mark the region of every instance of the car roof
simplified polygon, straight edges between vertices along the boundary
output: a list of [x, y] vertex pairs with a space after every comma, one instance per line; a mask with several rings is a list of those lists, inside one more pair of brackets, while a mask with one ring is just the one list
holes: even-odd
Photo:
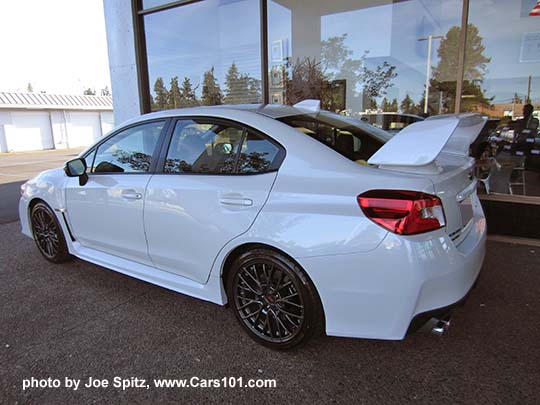
[[362, 116], [401, 116], [419, 118], [417, 119], [423, 120], [426, 118], [415, 114], [406, 113], [390, 112], [379, 112], [377, 113], [363, 113]]
[[176, 109], [169, 109], [142, 115], [140, 118], [145, 117], [152, 118], [171, 117], [179, 115], [186, 115], [186, 113], [193, 113], [200, 112], [209, 113], [213, 110], [218, 110], [222, 112], [225, 110], [245, 111], [260, 114], [272, 118], [277, 118], [294, 115], [313, 113], [313, 111], [308, 109], [294, 107], [286, 105], [274, 104], [224, 104], [226, 105], [204, 106]]
[[[195, 116], [199, 115], [225, 117], [230, 114], [233, 118], [237, 114], [253, 114], [256, 116], [263, 116], [275, 120], [286, 117], [302, 115], [308, 115], [315, 116], [319, 114], [328, 115], [336, 115], [326, 110], [315, 111], [309, 108], [297, 107], [279, 104], [238, 104], [236, 105], [199, 106], [187, 108], [164, 110], [146, 114], [133, 118], [119, 125], [117, 128], [132, 124], [154, 119], [187, 116]], [[340, 119], [344, 122], [349, 121], [350, 124], [361, 127], [366, 131], [377, 137], [387, 140], [392, 136], [389, 133], [373, 126], [360, 120], [345, 116], [339, 115]]]

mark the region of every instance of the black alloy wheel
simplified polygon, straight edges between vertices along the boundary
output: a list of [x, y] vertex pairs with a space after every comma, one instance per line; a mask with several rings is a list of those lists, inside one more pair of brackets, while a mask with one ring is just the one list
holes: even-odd
[[63, 232], [54, 213], [49, 206], [42, 202], [37, 202], [32, 208], [30, 216], [31, 220], [32, 230], [35, 242], [42, 255], [48, 260], [54, 263], [61, 263], [71, 258], [68, 251]]
[[240, 323], [252, 338], [263, 345], [276, 349], [289, 349], [304, 343], [313, 336], [320, 333], [324, 330], [324, 318], [320, 301], [315, 288], [302, 269], [287, 257], [269, 249], [255, 249], [244, 253], [234, 261], [228, 282], [228, 295], [231, 307], [235, 310], [236, 316]]

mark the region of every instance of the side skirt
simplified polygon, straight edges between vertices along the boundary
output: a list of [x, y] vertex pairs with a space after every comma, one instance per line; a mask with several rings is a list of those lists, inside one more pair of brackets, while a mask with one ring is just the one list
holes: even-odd
[[153, 267], [142, 264], [125, 259], [106, 253], [82, 246], [77, 242], [72, 242], [70, 248], [70, 253], [81, 259], [109, 269], [183, 294], [220, 305], [226, 305], [226, 296], [222, 286], [221, 279], [216, 277], [210, 277], [206, 284], [200, 284], [189, 279], [178, 275], [160, 270]]

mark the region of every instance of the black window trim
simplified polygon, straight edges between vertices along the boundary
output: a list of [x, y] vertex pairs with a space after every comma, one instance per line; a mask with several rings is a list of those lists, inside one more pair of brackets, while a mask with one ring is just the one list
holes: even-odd
[[[179, 175], [183, 176], [187, 175], [200, 176], [249, 176], [262, 175], [277, 172], [280, 168], [286, 156], [286, 148], [270, 136], [246, 124], [230, 119], [218, 117], [199, 115], [190, 115], [188, 116], [177, 116], [172, 118], [168, 126], [167, 133], [162, 143], [160, 156], [157, 162], [154, 174], [167, 175]], [[177, 122], [183, 120], [200, 120], [209, 121], [209, 123], [214, 123], [243, 129], [242, 139], [240, 145], [242, 145], [248, 132], [251, 132], [270, 142], [278, 148], [278, 152], [273, 162], [270, 170], [262, 172], [252, 173], [238, 173], [238, 168], [239, 154], [236, 155], [235, 168], [233, 173], [173, 173], [165, 172], [165, 163], [167, 155], [172, 139], [175, 127]]]
[[151, 175], [155, 173], [158, 161], [164, 141], [169, 129], [172, 119], [168, 117], [158, 118], [138, 121], [119, 128], [107, 136], [99, 140], [99, 142], [93, 145], [91, 149], [87, 150], [82, 157], [83, 159], [95, 152], [90, 168], [92, 170], [97, 153], [95, 153], [99, 147], [113, 137], [122, 132], [131, 128], [156, 122], [163, 122], [164, 124], [154, 150], [152, 157], [152, 161], [149, 170], [145, 172], [96, 172], [88, 171], [88, 176], [119, 175]]

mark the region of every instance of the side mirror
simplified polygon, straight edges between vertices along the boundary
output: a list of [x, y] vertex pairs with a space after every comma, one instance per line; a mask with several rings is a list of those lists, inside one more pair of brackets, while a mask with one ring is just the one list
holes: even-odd
[[68, 177], [79, 177], [79, 185], [82, 186], [86, 184], [88, 180], [88, 176], [86, 172], [87, 166], [84, 160], [80, 158], [75, 159], [71, 160], [66, 163], [64, 169], [65, 172]]

